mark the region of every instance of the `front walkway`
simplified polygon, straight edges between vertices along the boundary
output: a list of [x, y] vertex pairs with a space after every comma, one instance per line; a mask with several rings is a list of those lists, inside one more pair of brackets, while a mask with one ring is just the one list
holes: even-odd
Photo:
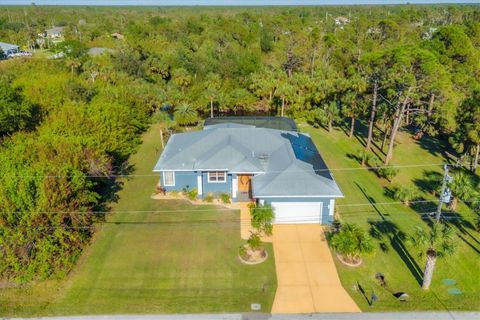
[[300, 224], [296, 225], [275, 225], [273, 232], [273, 242], [278, 285], [271, 313], [303, 313], [326, 312], [360, 312], [359, 308], [344, 289], [340, 282], [333, 259], [329, 250], [327, 243], [324, 239], [322, 226], [315, 224]]
[[[241, 239], [245, 240], [249, 238], [251, 234], [252, 229], [251, 222], [250, 208], [248, 207], [249, 203], [250, 202], [241, 202], [240, 205], [240, 219], [241, 229], [240, 227], [241, 235]], [[272, 237], [270, 236], [265, 236], [267, 237], [262, 237], [262, 241], [270, 243], [272, 242]]]

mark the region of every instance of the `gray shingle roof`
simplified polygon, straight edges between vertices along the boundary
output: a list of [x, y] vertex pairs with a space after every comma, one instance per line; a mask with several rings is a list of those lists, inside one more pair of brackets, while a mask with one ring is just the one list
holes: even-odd
[[272, 196], [322, 196], [343, 197], [341, 192], [310, 137], [302, 133], [240, 125], [221, 124], [206, 127], [203, 131], [197, 131], [172, 135], [153, 171], [175, 170], [192, 171], [215, 170], [226, 170], [230, 172], [245, 173], [259, 173], [252, 178], [253, 197]]
[[64, 28], [65, 27], [53, 27], [49, 29], [46, 29], [45, 31], [48, 37], [50, 35], [61, 34], [63, 32]]

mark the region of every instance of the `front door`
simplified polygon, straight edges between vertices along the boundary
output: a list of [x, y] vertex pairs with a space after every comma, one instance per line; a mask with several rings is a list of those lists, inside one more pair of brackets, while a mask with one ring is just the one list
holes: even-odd
[[238, 190], [239, 194], [243, 196], [248, 196], [246, 197], [251, 198], [251, 175], [237, 175], [238, 185]]

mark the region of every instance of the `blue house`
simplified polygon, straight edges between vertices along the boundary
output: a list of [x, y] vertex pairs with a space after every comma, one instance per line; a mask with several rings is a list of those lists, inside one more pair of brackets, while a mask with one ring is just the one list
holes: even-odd
[[202, 131], [175, 134], [171, 136], [163, 152], [154, 168], [154, 172], [159, 172], [161, 185], [168, 191], [177, 191], [197, 189], [200, 199], [210, 193], [215, 194], [228, 193], [234, 201], [255, 201], [260, 204], [269, 204], [274, 208], [276, 224], [305, 223], [330, 224], [333, 220], [335, 200], [343, 195], [310, 137], [303, 133], [232, 123], [223, 123], [205, 126]]

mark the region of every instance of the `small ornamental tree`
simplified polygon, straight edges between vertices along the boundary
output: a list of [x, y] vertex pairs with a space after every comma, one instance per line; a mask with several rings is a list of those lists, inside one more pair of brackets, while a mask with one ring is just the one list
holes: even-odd
[[344, 259], [348, 263], [356, 263], [361, 261], [361, 256], [365, 254], [369, 254], [374, 252], [374, 246], [373, 241], [369, 234], [354, 224], [346, 223], [340, 225], [339, 231], [334, 233], [330, 234], [329, 239], [330, 244]]
[[454, 239], [454, 230], [446, 225], [436, 222], [430, 230], [426, 230], [420, 226], [417, 226], [415, 230], [408, 240], [411, 247], [419, 250], [417, 254], [421, 257], [426, 256], [426, 259], [422, 287], [424, 289], [429, 289], [432, 280], [437, 258], [442, 258], [451, 255], [455, 252], [456, 246]]
[[274, 213], [273, 209], [269, 204], [264, 205], [252, 206], [250, 210], [251, 216], [251, 223], [252, 227], [258, 230], [260, 234], [268, 236], [272, 235], [273, 227], [273, 223]]
[[382, 166], [377, 169], [377, 173], [379, 177], [384, 178], [390, 182], [393, 180], [398, 173], [398, 169], [396, 169], [390, 166]]

